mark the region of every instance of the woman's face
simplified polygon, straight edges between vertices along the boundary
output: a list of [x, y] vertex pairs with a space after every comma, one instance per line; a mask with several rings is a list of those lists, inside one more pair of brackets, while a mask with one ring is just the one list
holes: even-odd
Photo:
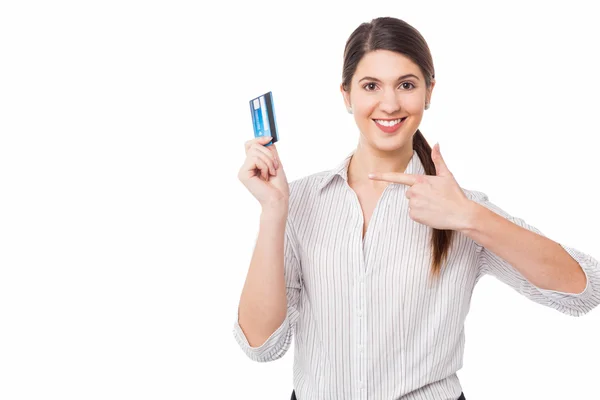
[[[366, 140], [369, 145], [384, 151], [390, 151], [395, 150], [408, 144], [412, 147], [412, 137], [418, 128], [422, 119], [425, 104], [429, 102], [431, 94], [435, 81], [432, 80], [430, 90], [426, 88], [425, 80], [418, 66], [404, 55], [395, 52], [384, 50], [376, 50], [366, 54], [359, 63], [351, 82], [349, 93], [341, 89], [347, 107], [351, 107], [356, 123], [361, 133], [361, 140]], [[397, 124], [399, 118], [406, 118]]]

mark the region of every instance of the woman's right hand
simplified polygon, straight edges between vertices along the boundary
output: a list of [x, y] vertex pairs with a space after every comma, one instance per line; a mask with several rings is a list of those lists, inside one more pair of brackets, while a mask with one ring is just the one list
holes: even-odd
[[284, 206], [286, 212], [289, 199], [289, 186], [274, 143], [267, 147], [263, 145], [270, 142], [273, 139], [265, 137], [260, 137], [247, 141], [245, 145], [246, 159], [239, 171], [238, 176], [239, 179], [259, 202], [263, 209], [274, 208]]

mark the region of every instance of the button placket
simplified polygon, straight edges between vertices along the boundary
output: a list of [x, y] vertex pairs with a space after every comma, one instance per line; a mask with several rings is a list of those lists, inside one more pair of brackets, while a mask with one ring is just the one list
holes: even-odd
[[365, 317], [366, 313], [365, 305], [366, 293], [365, 284], [366, 276], [362, 274], [357, 280], [357, 288], [358, 286], [357, 295], [357, 312], [358, 330], [359, 334], [357, 338], [357, 353], [359, 369], [359, 378], [358, 387], [361, 398], [365, 396], [366, 384], [366, 380], [367, 362], [365, 354], [365, 349], [367, 334], [367, 322]]

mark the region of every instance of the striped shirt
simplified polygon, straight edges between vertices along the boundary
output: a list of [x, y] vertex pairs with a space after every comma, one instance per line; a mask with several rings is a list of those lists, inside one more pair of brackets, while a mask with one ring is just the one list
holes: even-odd
[[[465, 341], [464, 326], [474, 286], [484, 274], [491, 274], [531, 300], [572, 316], [580, 316], [600, 304], [600, 265], [597, 260], [573, 248], [560, 244], [581, 266], [587, 276], [587, 287], [579, 295], [538, 288], [530, 283], [511, 265], [457, 230], [438, 283], [428, 284], [431, 259], [430, 242], [431, 228], [412, 220], [408, 213], [408, 200], [405, 196], [406, 185], [391, 183], [384, 190], [374, 210], [363, 241], [363, 216], [357, 195], [348, 184], [347, 170], [353, 151], [335, 169], [318, 173], [290, 182], [290, 202], [284, 242], [284, 266], [288, 305], [286, 318], [278, 329], [259, 348], [250, 346], [236, 318], [233, 333], [240, 347], [253, 361], [266, 362], [278, 359], [286, 353], [294, 336], [293, 385], [299, 400], [351, 400], [383, 399], [456, 400], [463, 390], [456, 373], [462, 366]], [[485, 193], [463, 189], [468, 198], [479, 203], [520, 226], [540, 234], [541, 232], [521, 219], [513, 217], [489, 201]], [[419, 157], [414, 151], [405, 173], [426, 174]]]

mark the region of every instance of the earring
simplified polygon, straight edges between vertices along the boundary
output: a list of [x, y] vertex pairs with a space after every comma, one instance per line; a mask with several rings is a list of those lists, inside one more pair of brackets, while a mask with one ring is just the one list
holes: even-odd
[[351, 114], [353, 113], [352, 109], [353, 108], [349, 107], [348, 106], [347, 111], [350, 115]]
[[424, 110], [428, 110], [430, 107], [430, 103], [426, 103], [424, 108], [426, 109]]

